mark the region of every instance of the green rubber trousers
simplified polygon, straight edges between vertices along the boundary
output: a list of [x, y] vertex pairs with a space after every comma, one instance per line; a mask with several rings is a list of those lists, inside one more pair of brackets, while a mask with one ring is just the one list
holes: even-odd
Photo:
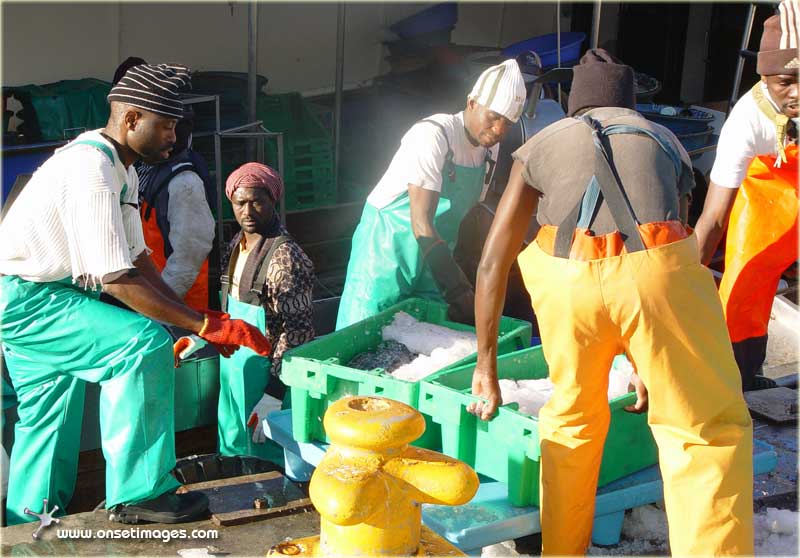
[[26, 507], [38, 514], [47, 498], [49, 510], [56, 504], [62, 514], [71, 499], [75, 485], [83, 410], [85, 381], [101, 384], [100, 417], [102, 449], [106, 462], [106, 507], [145, 501], [177, 488], [180, 484], [169, 474], [175, 463], [174, 420], [174, 381], [171, 337], [159, 324], [138, 314], [101, 302], [91, 293], [64, 282], [36, 283], [5, 275], [0, 280], [0, 337], [10, 377], [17, 394], [19, 415], [11, 457], [6, 521], [11, 525], [37, 520], [24, 512]]

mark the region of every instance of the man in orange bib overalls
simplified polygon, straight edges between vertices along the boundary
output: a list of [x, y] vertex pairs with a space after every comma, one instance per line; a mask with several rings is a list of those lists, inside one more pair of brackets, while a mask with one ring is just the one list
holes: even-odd
[[765, 20], [757, 65], [761, 80], [737, 102], [722, 130], [704, 209], [696, 228], [703, 264], [710, 262], [727, 224], [725, 271], [719, 288], [729, 332], [745, 391], [773, 387], [775, 382], [759, 374], [766, 355], [768, 325], [774, 295], [781, 275], [798, 257], [798, 176], [797, 153], [798, 85], [798, 25], [800, 21], [799, 0], [784, 0], [779, 7], [779, 14]]

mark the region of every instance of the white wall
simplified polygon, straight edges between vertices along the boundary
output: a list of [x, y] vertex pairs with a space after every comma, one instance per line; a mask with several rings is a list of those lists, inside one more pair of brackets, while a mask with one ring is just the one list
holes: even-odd
[[[127, 56], [139, 56], [149, 61], [181, 62], [196, 70], [214, 70], [247, 71], [247, 6], [243, 3], [48, 3], [2, 3], [2, 85], [19, 85], [89, 77], [110, 80], [117, 65]], [[258, 72], [270, 78], [267, 90], [276, 92], [330, 90], [335, 80], [337, 5], [333, 3], [262, 3], [259, 8]], [[460, 45], [503, 46], [525, 38], [555, 30], [555, 5], [531, 3], [466, 3], [459, 4], [459, 21], [453, 33], [453, 42]], [[435, 2], [417, 4], [381, 3], [349, 3], [346, 8], [345, 83], [350, 85], [367, 80], [380, 73], [386, 53], [381, 41], [393, 37], [386, 29], [392, 23]]]
[[3, 85], [41, 84], [66, 79], [93, 77], [110, 80], [119, 61], [118, 49], [117, 8], [115, 4], [47, 4], [43, 3], [17, 4], [2, 3], [2, 80]]

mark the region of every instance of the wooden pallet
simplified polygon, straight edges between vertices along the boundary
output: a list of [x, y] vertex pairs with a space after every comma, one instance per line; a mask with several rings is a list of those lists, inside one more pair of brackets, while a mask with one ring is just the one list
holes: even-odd
[[[182, 486], [178, 489], [179, 493], [202, 491], [208, 496], [212, 522], [218, 525], [226, 526], [243, 524], [289, 514], [311, 507], [312, 503], [299, 488], [280, 473], [274, 471], [263, 473], [196, 483]], [[259, 509], [255, 507], [256, 500], [267, 507]]]

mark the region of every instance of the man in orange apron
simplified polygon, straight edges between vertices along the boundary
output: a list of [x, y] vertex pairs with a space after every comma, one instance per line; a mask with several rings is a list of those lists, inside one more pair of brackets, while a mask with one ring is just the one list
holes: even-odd
[[214, 207], [215, 187], [205, 162], [201, 156], [191, 148], [191, 138], [193, 127], [193, 113], [184, 110], [184, 116], [176, 126], [176, 141], [169, 159], [156, 164], [140, 161], [136, 165], [139, 182], [139, 198], [144, 237], [148, 247], [152, 250], [150, 256], [166, 284], [191, 307], [201, 311], [209, 306], [208, 265], [208, 256], [212, 248], [215, 235], [215, 222], [211, 211]]
[[709, 264], [727, 224], [725, 270], [720, 287], [720, 295], [744, 390], [762, 389], [775, 386], [774, 382], [760, 374], [766, 355], [768, 325], [774, 294], [781, 275], [798, 257], [798, 176], [797, 153], [798, 85], [798, 30], [800, 11], [798, 0], [784, 0], [779, 7], [779, 14], [765, 20], [757, 65], [761, 80], [737, 102], [721, 132], [707, 198], [696, 231], [703, 264]]
[[648, 421], [658, 446], [672, 553], [676, 556], [753, 555], [752, 494], [752, 428], [712, 275], [700, 262], [696, 240], [684, 225], [687, 213], [686, 196], [694, 184], [689, 157], [670, 130], [644, 119], [634, 110], [633, 71], [601, 49], [589, 50], [575, 69], [568, 116], [544, 129], [514, 153], [515, 163], [484, 248], [478, 272], [475, 309], [479, 352], [471, 391], [486, 400], [468, 410], [488, 421], [501, 401], [496, 362], [496, 335], [509, 271], [534, 213], [542, 227], [534, 242], [519, 255], [518, 262], [536, 314], [554, 393], [539, 415], [543, 555], [583, 555], [590, 542], [599, 469], [610, 418], [607, 396], [609, 372], [614, 356], [625, 351], [649, 393]]

